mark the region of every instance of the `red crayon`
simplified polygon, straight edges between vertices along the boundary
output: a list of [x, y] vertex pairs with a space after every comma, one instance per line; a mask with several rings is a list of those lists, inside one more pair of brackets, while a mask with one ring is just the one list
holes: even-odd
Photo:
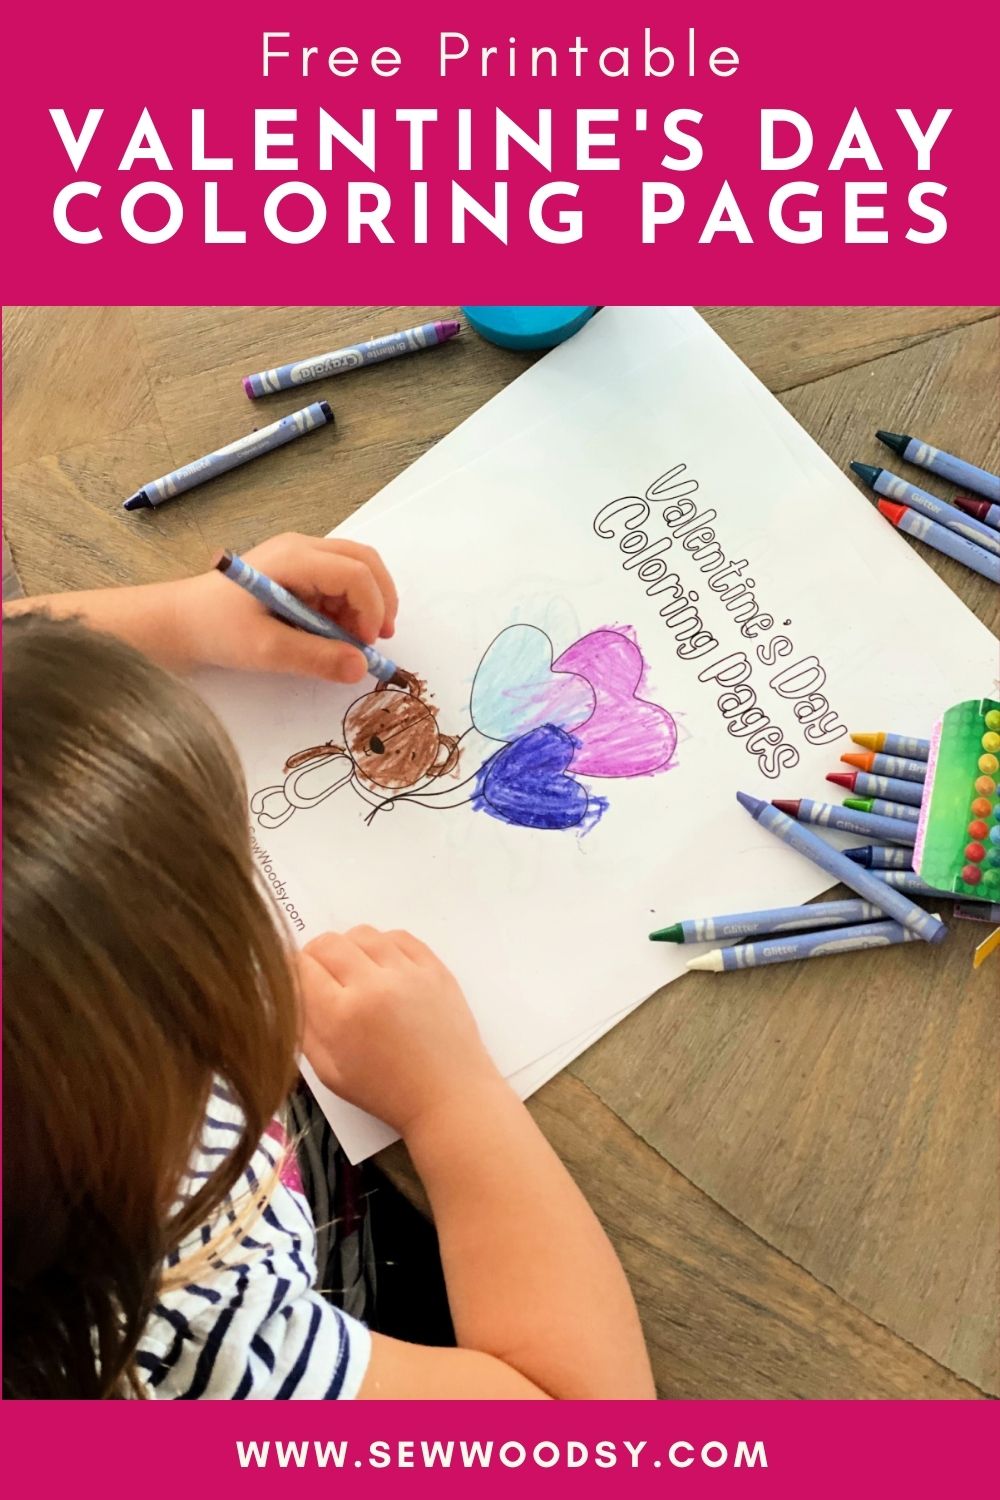
[[952, 503], [964, 512], [987, 525], [1000, 529], [1000, 505], [985, 499], [979, 499], [968, 496], [962, 495], [955, 497]]

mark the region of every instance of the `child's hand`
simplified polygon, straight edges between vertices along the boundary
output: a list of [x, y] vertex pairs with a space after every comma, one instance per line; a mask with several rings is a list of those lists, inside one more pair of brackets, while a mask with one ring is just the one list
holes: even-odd
[[363, 925], [343, 934], [328, 933], [310, 942], [300, 954], [299, 973], [304, 1015], [303, 1051], [322, 1082], [346, 1100], [382, 1119], [404, 1136], [424, 1114], [455, 1095], [499, 1082], [499, 1076], [481, 1041], [473, 1017], [454, 977], [425, 945], [404, 931], [384, 933]]
[[[186, 656], [195, 663], [256, 671], [273, 671], [350, 683], [359, 682], [368, 670], [362, 654], [348, 645], [303, 632], [272, 616], [255, 600], [214, 571], [176, 586], [183, 591], [177, 622], [178, 632], [190, 631]], [[393, 634], [398, 601], [395, 585], [376, 550], [349, 540], [315, 538], [289, 533], [274, 537], [244, 554], [247, 561], [367, 644]]]

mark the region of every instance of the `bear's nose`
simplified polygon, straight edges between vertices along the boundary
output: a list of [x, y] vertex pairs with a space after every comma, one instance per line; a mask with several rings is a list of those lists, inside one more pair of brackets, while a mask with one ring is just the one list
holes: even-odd
[[368, 747], [371, 752], [381, 755], [385, 750], [384, 742], [377, 736], [371, 736]]

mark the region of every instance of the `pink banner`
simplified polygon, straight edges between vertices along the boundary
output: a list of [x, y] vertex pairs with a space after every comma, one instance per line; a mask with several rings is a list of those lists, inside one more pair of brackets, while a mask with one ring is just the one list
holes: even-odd
[[562, 1495], [765, 1494], [773, 1500], [843, 1500], [844, 1496], [975, 1494], [995, 1468], [997, 1409], [993, 1403], [596, 1402], [551, 1404], [500, 1403], [244, 1404], [8, 1404], [2, 1409], [5, 1479], [21, 1493], [49, 1496], [59, 1493], [141, 1494], [147, 1500], [174, 1500], [185, 1492], [270, 1495], [292, 1489], [304, 1495], [519, 1495], [549, 1492]]
[[502, 7], [386, 4], [335, 11], [249, 0], [237, 8], [178, 0], [167, 8], [106, 4], [99, 11], [57, 0], [43, 10], [20, 6], [6, 20], [7, 86], [2, 100], [7, 208], [5, 302], [423, 302], [622, 302], [988, 303], [995, 295], [999, 195], [981, 170], [995, 111], [996, 9], [972, 4], [926, 15], [906, 4], [807, 6], [782, 0], [758, 9], [727, 0], [676, 9], [624, 1], [606, 9], [514, 0]]

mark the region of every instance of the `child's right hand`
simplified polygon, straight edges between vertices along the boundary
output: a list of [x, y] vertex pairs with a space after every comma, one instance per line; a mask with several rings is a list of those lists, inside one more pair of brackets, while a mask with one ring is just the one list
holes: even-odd
[[361, 925], [344, 934], [327, 933], [311, 941], [299, 955], [299, 976], [304, 1016], [303, 1051], [322, 1082], [343, 1098], [385, 1121], [405, 1137], [426, 1113], [455, 1097], [502, 1081], [481, 1040], [474, 1020], [455, 978], [424, 944], [404, 931], [385, 932]]

